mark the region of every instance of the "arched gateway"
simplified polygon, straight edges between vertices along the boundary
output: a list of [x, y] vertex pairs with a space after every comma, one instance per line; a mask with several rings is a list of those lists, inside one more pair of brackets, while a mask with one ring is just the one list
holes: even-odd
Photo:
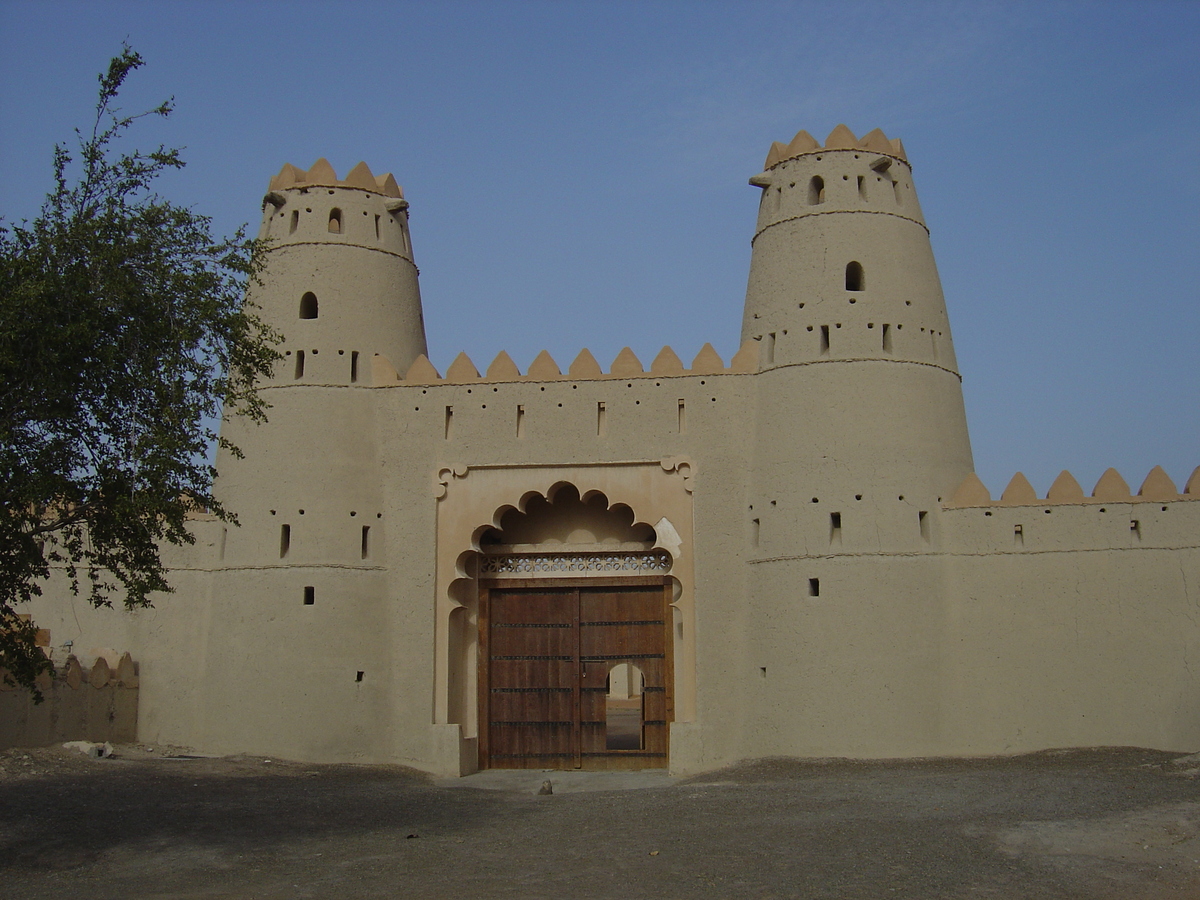
[[[438, 621], [444, 625], [445, 723], [460, 727], [465, 768], [632, 769], [668, 767], [670, 758], [670, 730], [680, 708], [686, 717], [695, 691], [688, 673], [691, 655], [690, 548], [690, 465], [674, 461], [601, 474], [593, 468], [589, 478], [557, 479], [490, 508], [483, 525], [471, 530], [468, 549], [455, 557], [453, 580], [439, 574], [448, 602]], [[478, 509], [498, 496], [492, 489], [478, 491], [484, 481], [509, 481], [473, 468], [470, 472], [443, 472], [439, 532], [476, 514], [458, 509], [451, 496], [457, 492], [463, 506]], [[484, 476], [473, 493], [453, 490], [455, 480]], [[682, 672], [683, 704], [676, 702]]]
[[[651, 525], [633, 522], [633, 512], [596, 492], [583, 502], [572, 485], [563, 485], [551, 498], [533, 497], [524, 510], [511, 510], [502, 516], [501, 527], [481, 535], [478, 568], [480, 595], [478, 620], [479, 754], [481, 767], [622, 769], [666, 766], [673, 697], [671, 555], [654, 547], [656, 535]], [[630, 691], [630, 671], [638, 671], [637, 686]]]

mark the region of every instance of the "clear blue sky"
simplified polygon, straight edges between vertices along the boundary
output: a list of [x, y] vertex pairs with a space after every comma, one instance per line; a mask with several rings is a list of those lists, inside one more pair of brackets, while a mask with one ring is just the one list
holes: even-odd
[[1106, 466], [1116, 466], [1136, 490], [1151, 465], [1162, 464], [1181, 488], [1200, 455], [1200, 2], [955, 3], [455, 2], [426, 3], [0, 2], [0, 215], [11, 220], [33, 215], [50, 184], [51, 147], [89, 119], [98, 73], [126, 39], [148, 61], [124, 97], [130, 111], [175, 95], [178, 113], [141, 131], [138, 143], [186, 146], [187, 169], [164, 180], [162, 192], [213, 217], [222, 231], [256, 219], [267, 182], [285, 161], [304, 167], [325, 155], [342, 175], [359, 160], [396, 175], [410, 201], [432, 359], [441, 371], [464, 348], [481, 369], [503, 348], [523, 367], [544, 347], [564, 366], [586, 345], [605, 366], [628, 343], [646, 363], [667, 343], [686, 361], [708, 340], [727, 358], [736, 348], [758, 192], [745, 181], [759, 170], [769, 145], [804, 128], [821, 139], [840, 121], [860, 135], [877, 126], [905, 142], [937, 255], [961, 367], [977, 470], [996, 496], [1018, 469], [1043, 493], [1059, 470], [1069, 467], [1088, 491]]

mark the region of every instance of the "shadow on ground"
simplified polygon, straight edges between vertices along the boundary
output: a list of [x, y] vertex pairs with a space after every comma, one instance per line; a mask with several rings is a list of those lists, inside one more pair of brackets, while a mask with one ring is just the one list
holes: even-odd
[[[443, 787], [401, 768], [268, 764], [260, 760], [116, 760], [41, 766], [51, 774], [0, 777], [0, 894], [6, 898], [303, 897], [584, 897], [1023, 898], [1151, 900], [1200, 897], [1200, 798], [1194, 770], [1173, 764], [1174, 754], [1125, 749], [1041, 754], [1006, 759], [869, 762], [768, 760], [642, 789], [590, 790], [578, 775], [570, 792], [538, 797], [521, 781], [511, 790]], [[33, 759], [65, 750], [22, 751]]]

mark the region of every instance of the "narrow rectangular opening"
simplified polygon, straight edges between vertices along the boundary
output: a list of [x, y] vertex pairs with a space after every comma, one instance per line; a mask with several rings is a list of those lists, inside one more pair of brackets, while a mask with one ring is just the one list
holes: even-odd
[[937, 336], [931, 329], [930, 334], [932, 350], [934, 359], [938, 359], [938, 347]]
[[295, 361], [294, 378], [299, 379], [303, 377], [305, 368], [305, 355], [304, 351], [300, 350], [296, 352]]
[[830, 345], [829, 325], [822, 325], [820, 328], [820, 354], [829, 354]]
[[444, 420], [444, 438], [448, 440], [451, 438], [453, 425], [453, 407], [449, 405], [445, 407]]
[[597, 435], [602, 436], [606, 435], [606, 404], [603, 402], [597, 402]]
[[525, 431], [525, 410], [523, 405], [517, 405], [516, 410], [516, 438], [523, 438]]
[[355, 683], [359, 683], [363, 682], [365, 674], [364, 671], [356, 671]]
[[820, 587], [819, 578], [808, 578], [808, 596], [812, 597], [816, 597], [820, 596]]
[[764, 343], [764, 360], [766, 364], [773, 364], [775, 359], [775, 355], [776, 333], [772, 332], [767, 334]]
[[223, 527], [221, 536], [219, 554], [219, 559], [223, 560], [225, 557], [225, 553], [228, 531], [228, 527]]
[[1023, 546], [1024, 541], [1023, 538], [1023, 525], [1017, 523], [1014, 527], [1014, 541], [1016, 545]]
[[1132, 534], [1134, 534], [1139, 540], [1141, 539], [1140, 522], [1139, 520], [1131, 520], [1130, 529]]
[[920, 535], [925, 543], [930, 543], [930, 526], [927, 511], [918, 511]]
[[751, 541], [753, 547], [758, 547], [760, 540], [760, 520], [757, 518], [751, 520]]
[[677, 421], [678, 433], [683, 434], [686, 430], [686, 418], [685, 403], [684, 399], [678, 399], [678, 419]]
[[288, 555], [290, 548], [290, 524], [282, 524], [280, 534], [280, 549], [279, 554], [280, 558], [284, 558]]
[[857, 177], [857, 182], [858, 192], [861, 199], [867, 200], [866, 177], [861, 175]]
[[303, 590], [303, 605], [314, 605], [315, 601], [315, 588], [312, 586], [305, 586]]
[[891, 353], [893, 349], [892, 344], [892, 339], [891, 328], [889, 324], [883, 324], [881, 337], [882, 339], [882, 350], [887, 353]]
[[375, 236], [378, 241], [380, 238], [380, 221], [381, 217], [379, 215], [375, 215], [374, 218], [375, 232]]
[[832, 512], [830, 515], [830, 544], [840, 544], [842, 535], [842, 520], [840, 512]]
[[361, 531], [361, 559], [369, 559], [370, 555], [370, 526], [363, 525]]
[[351, 360], [350, 377], [351, 383], [357, 383], [358, 378], [359, 351], [351, 351]]

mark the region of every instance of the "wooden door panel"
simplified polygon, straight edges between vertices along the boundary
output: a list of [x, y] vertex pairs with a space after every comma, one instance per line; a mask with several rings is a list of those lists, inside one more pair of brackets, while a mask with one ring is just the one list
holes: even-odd
[[530, 656], [574, 656], [576, 651], [576, 638], [573, 625], [542, 627], [532, 627], [522, 624], [499, 623], [493, 626], [493, 638], [491, 646], [493, 655], [509, 657]]
[[569, 721], [574, 719], [574, 711], [577, 704], [571, 687], [558, 688], [536, 688], [498, 689], [493, 691], [491, 707], [492, 722], [526, 722]]
[[[670, 684], [669, 621], [663, 586], [587, 585], [575, 587], [494, 587], [487, 591], [480, 620], [481, 688], [481, 765], [509, 768], [602, 768], [634, 769], [666, 765]], [[637, 666], [643, 677], [641, 701], [615, 703], [610, 711], [606, 682], [611, 669], [622, 662]], [[607, 733], [611, 711], [614, 725], [612, 742]]]
[[662, 588], [637, 586], [626, 588], [581, 588], [580, 607], [581, 621], [628, 621], [642, 619], [662, 620]]
[[493, 590], [490, 611], [493, 624], [500, 622], [536, 624], [553, 623], [570, 623], [574, 616], [573, 599], [574, 591], [567, 589], [504, 589]]
[[536, 687], [573, 689], [576, 683], [577, 665], [573, 657], [565, 659], [554, 657], [541, 657], [503, 658], [494, 653], [491, 661], [493, 686], [501, 688], [532, 688]]

